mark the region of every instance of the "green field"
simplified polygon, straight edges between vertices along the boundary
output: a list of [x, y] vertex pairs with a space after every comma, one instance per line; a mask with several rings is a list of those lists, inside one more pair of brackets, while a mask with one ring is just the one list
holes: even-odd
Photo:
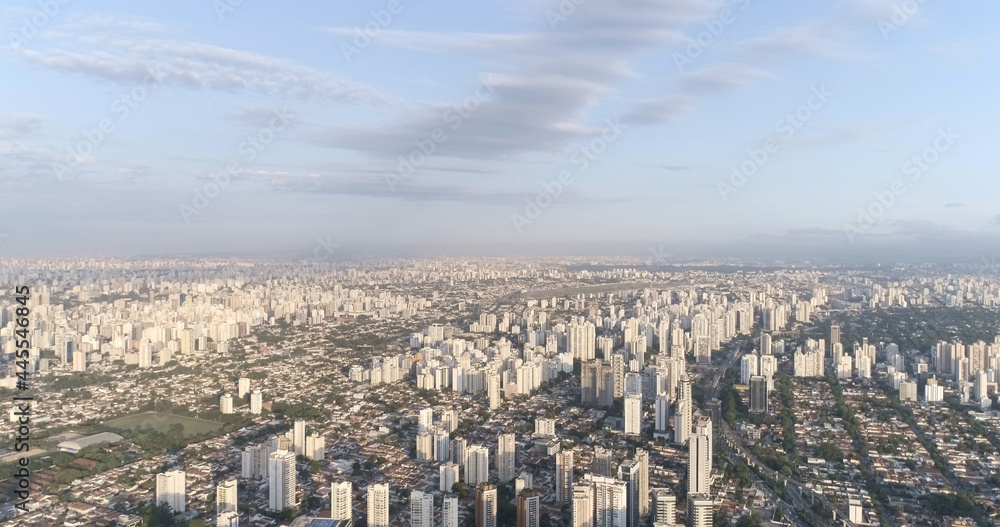
[[108, 427], [117, 430], [134, 430], [137, 426], [141, 429], [152, 429], [164, 433], [170, 433], [171, 425], [178, 424], [183, 426], [183, 433], [185, 437], [189, 437], [202, 434], [215, 432], [223, 427], [223, 423], [156, 412], [147, 412], [109, 421], [104, 424]]

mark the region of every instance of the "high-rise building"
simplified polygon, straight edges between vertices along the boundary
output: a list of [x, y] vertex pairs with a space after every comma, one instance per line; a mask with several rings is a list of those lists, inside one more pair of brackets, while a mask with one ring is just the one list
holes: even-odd
[[86, 367], [86, 352], [81, 350], [75, 350], [72, 354], [72, 363], [74, 372], [85, 372], [87, 368]]
[[468, 448], [467, 458], [465, 470], [466, 483], [473, 486], [488, 482], [489, 460], [489, 450], [485, 446], [475, 445]]
[[312, 460], [320, 461], [325, 459], [325, 438], [317, 432], [312, 432], [306, 439], [305, 455]]
[[420, 409], [418, 416], [418, 421], [417, 432], [430, 432], [433, 424], [433, 409], [429, 407]]
[[666, 432], [668, 428], [670, 419], [670, 404], [669, 399], [666, 394], [661, 394], [656, 397], [654, 406], [655, 411], [654, 434], [662, 434]]
[[665, 488], [659, 488], [652, 491], [654, 508], [653, 513], [653, 523], [655, 527], [661, 527], [672, 526], [676, 524], [676, 497], [671, 489]]
[[353, 492], [352, 483], [348, 481], [336, 482], [331, 484], [331, 519], [336, 520], [353, 520]]
[[556, 453], [556, 503], [568, 503], [571, 497], [570, 493], [573, 485], [574, 458], [572, 449]]
[[708, 494], [710, 490], [710, 480], [712, 464], [712, 445], [713, 437], [712, 422], [710, 418], [703, 416], [696, 421], [694, 433], [691, 438], [689, 445], [688, 483], [688, 495]]
[[642, 427], [642, 399], [641, 394], [627, 394], [624, 399], [624, 431], [625, 435], [629, 435], [636, 436], [641, 435]]
[[241, 377], [238, 381], [238, 396], [241, 400], [248, 393], [250, 393], [250, 379], [245, 377]]
[[296, 487], [295, 453], [285, 450], [277, 450], [270, 455], [268, 464], [269, 500], [269, 509], [273, 511], [281, 511], [295, 505]]
[[635, 459], [639, 464], [640, 468], [638, 478], [638, 497], [639, 517], [646, 518], [649, 514], [650, 510], [649, 475], [650, 470], [649, 457], [649, 452], [638, 448], [635, 454]]
[[182, 470], [170, 471], [157, 475], [156, 484], [156, 503], [159, 505], [165, 503], [170, 506], [174, 513], [178, 514], [186, 512], [186, 473]]
[[712, 527], [713, 523], [713, 500], [708, 494], [688, 494], [688, 527]]
[[499, 479], [502, 483], [507, 483], [515, 477], [516, 443], [514, 434], [501, 434], [498, 438], [497, 460], [496, 461]]
[[220, 516], [225, 513], [233, 513], [238, 512], [237, 501], [237, 479], [231, 479], [224, 482], [216, 487], [216, 515]]
[[220, 412], [223, 414], [233, 414], [233, 398], [231, 394], [225, 393], [220, 398]]
[[457, 497], [453, 496], [445, 496], [443, 501], [442, 510], [442, 527], [458, 527], [459, 525], [458, 521], [459, 501]]
[[439, 467], [439, 488], [441, 492], [451, 492], [453, 487], [459, 480], [459, 467], [456, 463], [450, 462], [443, 464]]
[[262, 393], [258, 390], [251, 391], [250, 410], [251, 414], [257, 415], [261, 414], [262, 410]]
[[487, 388], [489, 403], [489, 408], [492, 410], [498, 409], [500, 405], [501, 395], [501, 385], [499, 372], [495, 371], [490, 371], [487, 375]]
[[618, 468], [618, 479], [626, 484], [626, 510], [627, 526], [639, 526], [639, 478], [641, 470], [641, 463], [634, 459], [623, 462]]
[[755, 376], [759, 374], [758, 356], [752, 353], [748, 353], [741, 358], [741, 384], [748, 385], [750, 381], [751, 377]]
[[685, 373], [679, 381], [677, 402], [675, 410], [674, 439], [674, 444], [684, 444], [688, 442], [692, 427], [692, 417], [693, 405], [691, 384]]
[[570, 527], [594, 527], [593, 517], [594, 513], [593, 488], [592, 484], [582, 484], [578, 485], [574, 485], [572, 493], [571, 522]]
[[419, 461], [429, 461], [434, 460], [434, 447], [433, 434], [428, 430], [423, 430], [416, 435], [416, 459]]
[[592, 523], [593, 527], [629, 527], [627, 519], [628, 501], [628, 486], [626, 482], [615, 479], [587, 474], [584, 478], [584, 483], [592, 486], [593, 490], [594, 513]]
[[434, 527], [433, 494], [426, 494], [421, 491], [412, 491], [410, 498], [410, 525], [413, 527]]
[[517, 527], [540, 527], [541, 501], [540, 503], [541, 496], [532, 490], [526, 490], [517, 495]]
[[750, 378], [750, 412], [759, 414], [768, 412], [768, 399], [767, 380], [764, 376], [755, 375]]
[[614, 459], [612, 450], [597, 446], [596, 445], [594, 455], [594, 462], [592, 472], [597, 475], [608, 477], [614, 477]]
[[476, 527], [497, 527], [498, 503], [497, 491], [496, 487], [487, 483], [481, 483], [476, 487], [475, 510], [475, 523]]
[[389, 527], [390, 522], [389, 511], [389, 488], [387, 484], [376, 484], [368, 486], [367, 491], [367, 523], [368, 527]]
[[306, 421], [295, 419], [293, 426], [293, 450], [296, 456], [305, 455], [306, 439]]

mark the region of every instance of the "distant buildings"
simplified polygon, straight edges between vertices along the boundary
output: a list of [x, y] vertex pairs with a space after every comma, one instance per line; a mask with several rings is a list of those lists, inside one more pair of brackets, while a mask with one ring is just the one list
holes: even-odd
[[496, 462], [497, 466], [499, 480], [504, 483], [509, 483], [515, 476], [516, 447], [515, 434], [501, 434], [498, 438], [498, 445]]
[[278, 450], [270, 454], [268, 462], [269, 508], [274, 511], [280, 511], [295, 505], [296, 487], [295, 458], [294, 452], [283, 450]]
[[573, 484], [574, 456], [572, 450], [558, 452], [556, 455], [556, 503], [569, 503], [571, 496], [571, 491]]
[[177, 515], [186, 511], [186, 475], [184, 471], [180, 470], [176, 470], [156, 475], [156, 502], [158, 505], [163, 504], [167, 504]]

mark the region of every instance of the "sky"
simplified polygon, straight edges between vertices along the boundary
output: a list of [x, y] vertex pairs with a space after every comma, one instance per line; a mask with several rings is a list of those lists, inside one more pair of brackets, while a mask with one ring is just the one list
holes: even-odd
[[762, 2], [755, 0], [522, 0], [424, 3], [407, 0], [273, 3], [249, 0], [151, 2], [38, 0], [3, 2], [0, 21], [0, 257], [52, 255], [284, 254], [330, 258], [365, 253], [516, 254], [602, 253], [665, 258], [679, 255], [934, 257], [991, 258], [1000, 239], [996, 78], [1000, 53], [1000, 4], [905, 0]]

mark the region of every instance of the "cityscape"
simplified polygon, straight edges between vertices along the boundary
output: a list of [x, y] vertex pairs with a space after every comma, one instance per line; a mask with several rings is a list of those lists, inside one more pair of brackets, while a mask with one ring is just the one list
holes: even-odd
[[8, 0], [0, 9], [0, 526], [25, 527], [1000, 527], [1000, 234], [997, 76], [1000, 4], [896, 0], [767, 3], [750, 0], [388, 0], [269, 2], [242, 0]]

